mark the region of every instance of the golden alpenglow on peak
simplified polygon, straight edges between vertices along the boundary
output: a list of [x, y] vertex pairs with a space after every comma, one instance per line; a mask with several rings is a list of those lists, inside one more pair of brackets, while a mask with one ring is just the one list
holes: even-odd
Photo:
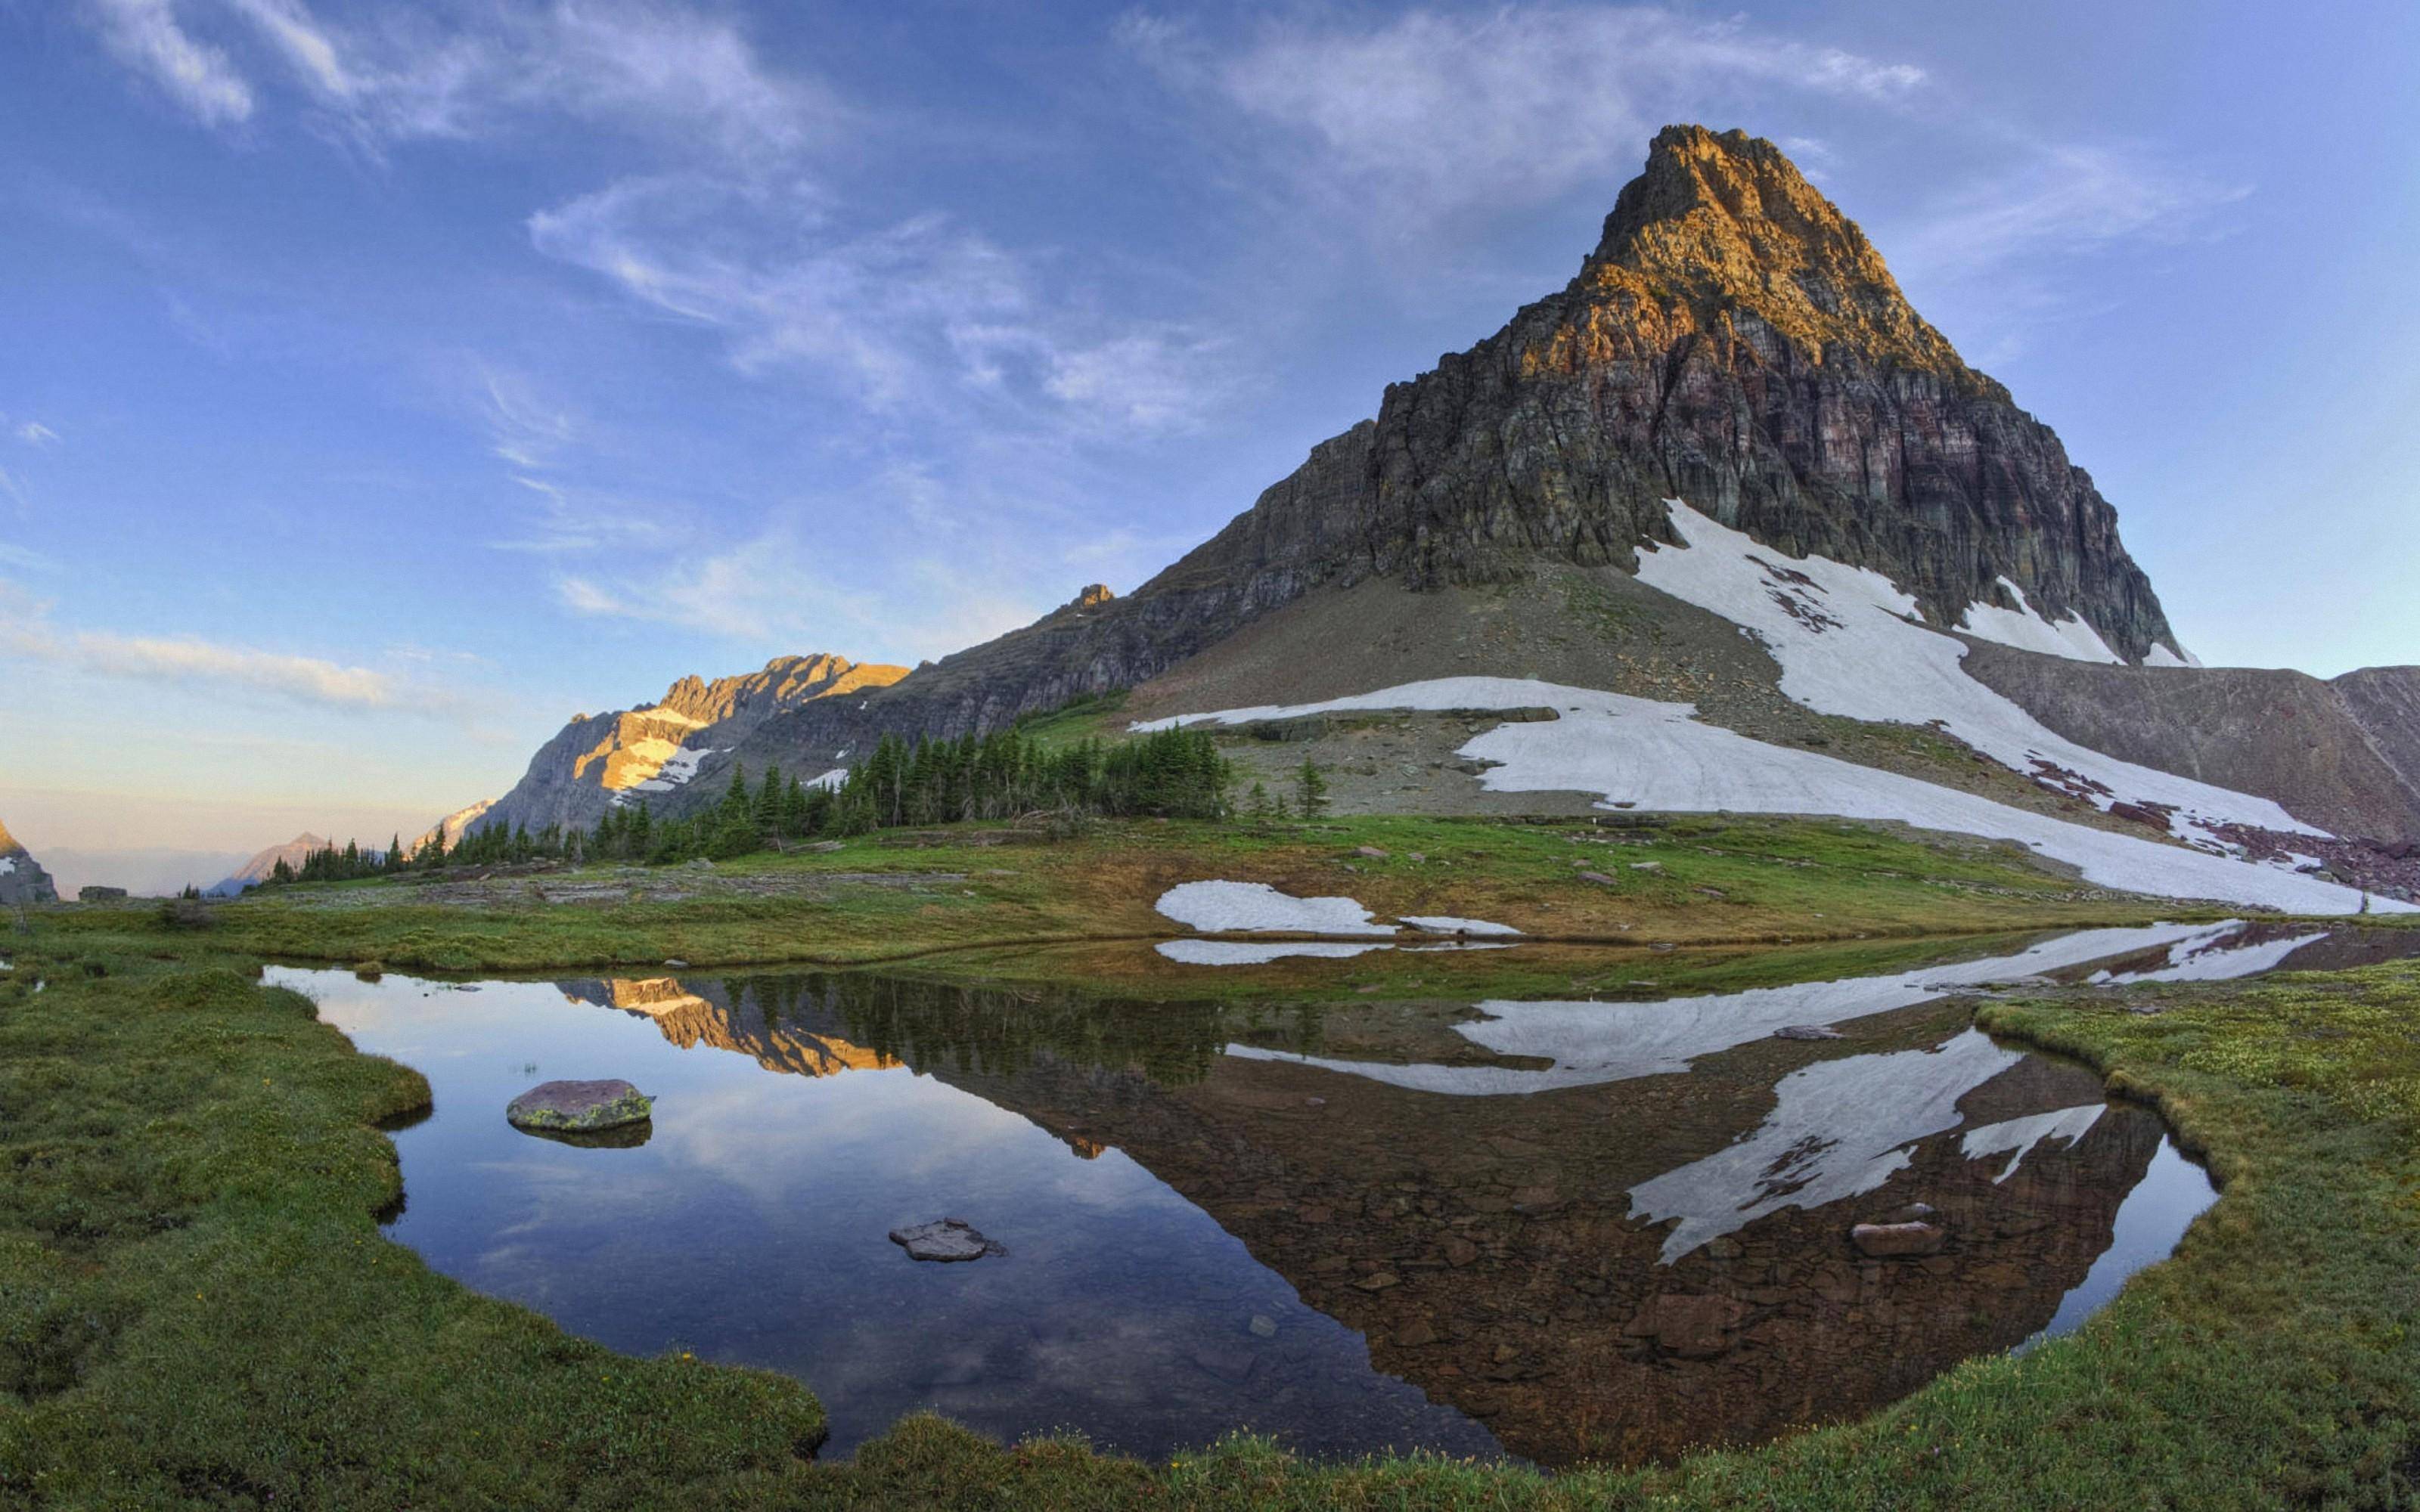
[[1602, 297], [1628, 297], [1677, 325], [1707, 332], [1734, 324], [1736, 312], [1747, 311], [1819, 362], [1832, 344], [1846, 343], [1869, 360], [1935, 372], [1967, 390], [2004, 393], [1997, 382], [1967, 367], [1945, 336], [1915, 312], [1864, 232], [1813, 186], [1774, 143], [1735, 131], [1717, 133], [1696, 125], [1674, 125], [1657, 133], [1643, 172], [1622, 189], [1578, 284]]

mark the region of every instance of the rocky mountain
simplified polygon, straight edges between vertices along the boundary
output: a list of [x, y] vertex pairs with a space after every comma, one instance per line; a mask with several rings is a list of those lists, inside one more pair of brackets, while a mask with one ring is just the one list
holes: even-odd
[[525, 774], [511, 791], [465, 823], [468, 827], [508, 825], [539, 832], [551, 825], [591, 827], [611, 805], [643, 796], [659, 802], [678, 794], [709, 757], [728, 753], [768, 720], [805, 706], [883, 689], [908, 676], [908, 669], [818, 654], [776, 657], [757, 672], [706, 681], [693, 675], [678, 680], [652, 705], [597, 716], [578, 715], [535, 755]]
[[0, 825], [0, 906], [51, 903], [58, 900], [54, 881], [40, 865], [9, 833], [4, 825]]
[[[1023, 629], [916, 670], [863, 697], [800, 699], [649, 756], [664, 764], [645, 783], [674, 811], [706, 801], [732, 763], [813, 774], [845, 766], [884, 733], [952, 736], [1125, 689], [1125, 717], [1286, 725], [1291, 740], [1274, 766], [1251, 741], [1233, 748], [1245, 764], [1277, 768], [1308, 758], [1332, 767], [1340, 805], [1429, 811], [1595, 811], [1606, 808], [1820, 813], [1911, 824], [2022, 843], [2094, 885], [2328, 912], [2366, 907], [2373, 893], [2420, 899], [2420, 687], [2397, 669], [2356, 673], [2333, 685], [2201, 671], [2169, 625], [2109, 505], [2055, 437], [1910, 307], [1873, 245], [1768, 142], [1676, 126], [1655, 138], [1575, 277], [1468, 350], [1388, 388], [1373, 418], [1316, 447], [1249, 511], [1125, 599], [1095, 587]], [[574, 731], [532, 767], [591, 761], [670, 733], [643, 728], [598, 744]], [[1415, 715], [1393, 734], [1328, 733], [1320, 722], [1340, 704]], [[534, 805], [529, 823], [601, 811], [601, 779], [585, 808]], [[1486, 720], [1483, 712], [1553, 709], [1550, 724]]]
[[483, 799], [447, 815], [427, 830], [405, 843], [406, 856], [415, 856], [433, 840], [442, 840], [443, 847], [449, 850], [495, 806], [496, 799]]
[[1815, 553], [1878, 572], [1908, 592], [1929, 624], [1954, 626], [1976, 609], [2074, 626], [2130, 661], [2185, 661], [2148, 579], [2119, 542], [2114, 511], [2049, 430], [1912, 310], [1873, 246], [1767, 141], [1675, 126], [1655, 137], [1644, 172], [1622, 191], [1576, 278], [1474, 347], [1385, 393], [1376, 418], [1326, 441], [1218, 534], [1122, 601], [1088, 594], [1028, 627], [920, 670], [861, 709], [814, 707], [768, 723], [737, 754], [752, 764], [814, 764], [886, 729], [953, 734], [1151, 678], [1307, 593], [1383, 579], [1415, 591], [1522, 584], [1552, 563], [1635, 570], [1640, 547], [1677, 540], [1664, 501], [1679, 498], [1786, 555]]
[[312, 852], [328, 848], [333, 842], [326, 838], [305, 831], [289, 841], [256, 852], [232, 873], [204, 890], [213, 896], [234, 897], [271, 879], [278, 861], [282, 860], [298, 872]]

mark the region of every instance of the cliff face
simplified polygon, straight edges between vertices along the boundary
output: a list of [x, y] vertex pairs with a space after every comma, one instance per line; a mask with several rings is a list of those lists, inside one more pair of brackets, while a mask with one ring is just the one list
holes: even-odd
[[57, 896], [53, 879], [26, 850], [11, 836], [4, 825], [0, 825], [0, 907], [57, 902]]
[[707, 681], [693, 675], [680, 679], [653, 705], [597, 717], [578, 716], [537, 752], [521, 780], [466, 826], [481, 829], [500, 825], [539, 832], [549, 825], [591, 827], [612, 804], [638, 795], [656, 800], [673, 795], [695, 775], [706, 756], [733, 748], [768, 719], [814, 702], [885, 688], [908, 675], [905, 667], [855, 663], [830, 654], [777, 657], [758, 672]]
[[1388, 576], [1415, 588], [1521, 579], [1541, 560], [1635, 568], [1637, 545], [1671, 536], [1663, 500], [1674, 496], [1787, 553], [1819, 552], [1887, 574], [1946, 626], [1977, 601], [2017, 609], [2004, 577], [2048, 620], [2077, 614], [2132, 660], [2177, 643], [2147, 579], [2119, 543], [2115, 514], [2048, 428], [2013, 406], [2005, 388], [1972, 368], [1909, 306], [1873, 246], [1769, 142], [1676, 126], [1656, 136], [1644, 172], [1623, 190], [1577, 277], [1472, 348], [1387, 392], [1375, 418], [1315, 447], [1306, 462], [1215, 536], [1125, 600], [1072, 605], [1032, 625], [921, 670], [860, 710], [821, 704], [769, 720], [737, 754], [752, 766], [829, 760], [887, 730], [953, 735], [1152, 677], [1314, 587]]

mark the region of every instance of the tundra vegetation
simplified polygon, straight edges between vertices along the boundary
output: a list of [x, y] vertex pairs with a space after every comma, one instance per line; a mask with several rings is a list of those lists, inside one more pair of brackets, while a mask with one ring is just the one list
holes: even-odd
[[2021, 1356], [1976, 1359], [1869, 1420], [1656, 1468], [1563, 1473], [1419, 1457], [1318, 1465], [1241, 1437], [1153, 1464], [1105, 1455], [1063, 1437], [1001, 1446], [934, 1418], [909, 1418], [843, 1463], [815, 1462], [823, 1413], [807, 1382], [672, 1356], [630, 1359], [567, 1336], [535, 1314], [466, 1291], [380, 1236], [375, 1218], [400, 1192], [394, 1149], [377, 1127], [426, 1103], [418, 1073], [357, 1053], [294, 992], [267, 988], [220, 952], [229, 932], [181, 933], [135, 909], [106, 934], [39, 915], [0, 980], [0, 1148], [11, 1178], [0, 1186], [0, 1500], [14, 1504], [1497, 1507], [2137, 1505], [2268, 1506], [2406, 1504], [2420, 1489], [2420, 964], [2241, 982], [2073, 990], [1984, 1005], [1985, 1027], [2086, 1059], [2121, 1093], [2156, 1103], [2225, 1188], [2170, 1261], [2144, 1273], [2081, 1331]]

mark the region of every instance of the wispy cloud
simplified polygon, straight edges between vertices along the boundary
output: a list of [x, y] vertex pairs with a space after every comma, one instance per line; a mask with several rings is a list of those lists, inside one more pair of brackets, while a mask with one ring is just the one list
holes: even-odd
[[2248, 196], [2251, 187], [2174, 164], [2150, 152], [2105, 147], [2043, 146], [2002, 176], [1967, 187], [1931, 208], [1895, 240], [1895, 260], [1907, 269], [1982, 270], [2046, 250], [2088, 252], [2120, 240], [2188, 241], [2211, 234], [2213, 213]]
[[56, 444], [61, 439], [58, 433], [49, 425], [38, 420], [28, 420], [14, 426], [14, 435], [22, 441], [29, 445], [41, 446]]
[[[681, 6], [625, 0], [557, 0], [551, 5], [508, 2], [470, 10], [463, 25], [400, 7], [349, 27], [324, 20], [303, 0], [219, 0], [203, 11], [231, 17], [272, 79], [281, 71], [322, 117], [371, 150], [404, 140], [480, 135], [524, 115], [543, 113], [606, 123], [647, 133], [704, 137], [731, 151], [784, 153], [830, 129], [840, 114], [834, 99], [811, 81], [785, 77], [767, 67], [745, 34], [725, 17]], [[265, 98], [261, 82], [245, 74], [225, 47], [189, 33], [178, 0], [85, 0], [97, 29], [115, 56], [165, 89], [206, 125], [247, 121]]]
[[778, 183], [685, 173], [628, 179], [532, 216], [528, 231], [539, 252], [596, 273], [654, 311], [721, 332], [734, 364], [746, 373], [801, 368], [835, 380], [851, 396], [878, 409], [898, 409], [913, 398], [975, 392], [1018, 404], [1042, 404], [1064, 419], [1100, 418], [1151, 429], [1192, 424], [1223, 393], [1218, 343], [1178, 325], [1119, 323], [1051, 300], [1027, 260], [940, 214], [923, 214], [865, 231], [845, 230], [834, 202], [814, 183], [793, 177]]
[[188, 35], [179, 22], [172, 0], [85, 0], [86, 14], [107, 50], [124, 65], [164, 92], [168, 98], [205, 125], [240, 124], [254, 114], [254, 93], [221, 48]]
[[1320, 179], [1322, 194], [1400, 229], [1466, 213], [1537, 203], [1586, 183], [1615, 185], [1655, 129], [1669, 120], [1769, 103], [1776, 92], [1893, 106], [1920, 90], [1927, 77], [1918, 66], [1794, 40], [1739, 22], [1706, 23], [1660, 8], [1527, 5], [1465, 15], [1420, 9], [1369, 24], [1289, 20], [1265, 24], [1240, 45], [1211, 42], [1190, 23], [1137, 11], [1120, 22], [1119, 39], [1173, 85], [1272, 132], [1264, 146], [1272, 170]]
[[2183, 245], [2226, 234], [2227, 209], [2251, 195], [2251, 185], [2195, 168], [2147, 147], [2019, 143], [2010, 164], [1875, 229], [1902, 285], [1961, 343], [1969, 360], [1987, 364], [2018, 356], [2042, 328], [2104, 306], [2078, 292], [2086, 283], [2076, 270], [2088, 258], [2120, 249]]
[[526, 474], [514, 474], [510, 481], [535, 497], [537, 506], [521, 533], [489, 543], [493, 549], [550, 555], [567, 555], [601, 550], [659, 550], [675, 542], [686, 533], [675, 508], [586, 486]]
[[720, 552], [650, 564], [609, 577], [566, 573], [556, 579], [559, 601], [581, 615], [666, 625], [761, 647], [848, 652], [849, 641], [861, 641], [884, 615], [882, 597], [866, 590], [847, 587], [827, 575], [831, 554], [814, 548], [802, 530], [781, 526]]
[[0, 581], [0, 654], [47, 662], [92, 676], [245, 690], [295, 702], [338, 709], [373, 710], [397, 706], [404, 696], [395, 678], [376, 671], [320, 658], [222, 643], [196, 637], [162, 638], [58, 629], [51, 621], [48, 604], [9, 584]]
[[746, 644], [754, 653], [830, 651], [856, 657], [938, 657], [1030, 622], [1046, 609], [1019, 596], [995, 571], [932, 557], [907, 561], [879, 592], [832, 572], [842, 560], [811, 526], [780, 521], [750, 539], [715, 552], [655, 563], [608, 575], [567, 573], [556, 579], [557, 601], [579, 615], [675, 626]]

